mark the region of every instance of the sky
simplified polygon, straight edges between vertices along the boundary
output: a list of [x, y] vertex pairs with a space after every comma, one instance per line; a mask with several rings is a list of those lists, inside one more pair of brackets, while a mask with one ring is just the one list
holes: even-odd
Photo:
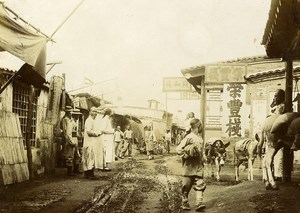
[[[85, 0], [76, 11], [57, 32], [53, 37], [56, 43], [48, 42], [47, 51], [47, 62], [59, 61], [63, 62], [54, 67], [47, 76], [66, 74], [66, 84], [68, 92], [82, 87], [85, 77], [91, 79], [96, 85], [88, 89], [88, 91], [123, 105], [147, 106], [147, 99], [155, 99], [161, 102], [162, 107], [166, 107], [166, 95], [162, 90], [162, 78], [167, 77], [182, 77], [181, 70], [185, 68], [201, 65], [207, 63], [266, 54], [261, 42], [268, 16], [270, 5], [270, 0], [179, 0]], [[5, 4], [26, 20], [50, 36], [80, 2], [82, 0], [8, 0]], [[171, 100], [167, 105], [174, 111], [182, 110], [182, 106], [191, 105], [199, 110], [199, 101], [185, 102], [187, 101], [175, 102]], [[0, 66], [14, 67], [21, 66], [19, 62], [11, 56], [0, 53]], [[168, 94], [168, 97], [174, 97], [178, 94]], [[81, 92], [80, 89], [73, 92]]]

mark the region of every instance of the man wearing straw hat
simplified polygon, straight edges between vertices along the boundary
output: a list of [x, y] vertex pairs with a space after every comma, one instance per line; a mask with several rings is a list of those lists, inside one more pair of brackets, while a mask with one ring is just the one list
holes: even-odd
[[74, 122], [71, 115], [72, 109], [72, 107], [68, 106], [66, 106], [65, 111], [65, 115], [63, 119], [62, 120], [62, 125], [63, 135], [65, 142], [65, 153], [66, 159], [67, 175], [70, 176], [74, 176], [73, 169], [74, 152], [75, 148], [77, 145], [77, 139], [76, 142], [72, 136], [72, 132], [74, 127]]

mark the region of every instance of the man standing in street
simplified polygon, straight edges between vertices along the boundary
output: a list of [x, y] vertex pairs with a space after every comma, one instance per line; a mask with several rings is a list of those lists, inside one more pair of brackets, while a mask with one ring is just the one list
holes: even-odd
[[115, 150], [114, 149], [115, 153], [115, 160], [118, 160], [119, 152], [120, 144], [122, 143], [122, 139], [124, 135], [124, 134], [121, 130], [120, 126], [117, 126], [116, 130], [114, 134], [114, 144], [115, 148], [114, 146]]
[[100, 123], [101, 139], [103, 147], [103, 151], [104, 161], [103, 163], [104, 167], [103, 169], [106, 171], [111, 171], [112, 164], [114, 160], [114, 143], [113, 139], [114, 135], [114, 130], [112, 127], [112, 117], [113, 113], [112, 110], [107, 108], [106, 110], [105, 108], [104, 114], [102, 118]]
[[132, 157], [131, 155], [132, 153], [133, 134], [133, 131], [131, 130], [129, 125], [128, 125], [124, 133], [124, 146], [122, 152], [119, 157], [123, 159], [126, 152], [127, 150], [128, 152], [128, 158], [131, 159]]
[[170, 130], [167, 130], [165, 136], [165, 148], [167, 153], [170, 153], [170, 146], [171, 138], [171, 134]]
[[65, 113], [65, 115], [62, 121], [62, 125], [63, 135], [65, 142], [65, 151], [66, 159], [67, 175], [70, 176], [74, 176], [73, 169], [74, 152], [75, 148], [77, 145], [77, 139], [76, 142], [72, 136], [72, 132], [74, 127], [74, 122], [71, 115], [72, 107], [68, 106], [66, 106]]
[[101, 134], [101, 133], [97, 131], [96, 125], [96, 121], [95, 119], [97, 115], [97, 109], [93, 106], [90, 110], [90, 114], [88, 118], [86, 119], [85, 124], [84, 140], [83, 147], [83, 153], [82, 157], [83, 161], [83, 166], [84, 174], [85, 178], [92, 179], [100, 179], [94, 175], [94, 171], [96, 167], [96, 158], [101, 158], [104, 156], [97, 156], [96, 150], [97, 146], [101, 146], [97, 143], [98, 139]]

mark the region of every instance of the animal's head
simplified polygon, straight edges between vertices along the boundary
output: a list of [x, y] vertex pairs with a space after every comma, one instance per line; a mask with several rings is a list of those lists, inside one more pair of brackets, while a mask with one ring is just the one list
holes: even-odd
[[219, 140], [215, 140], [210, 146], [209, 144], [209, 150], [207, 152], [209, 155], [217, 161], [218, 161], [219, 165], [223, 166], [225, 163], [226, 157], [227, 157], [226, 153], [226, 149], [230, 144], [230, 142], [224, 144], [222, 140], [218, 139]]
[[219, 162], [221, 166], [224, 166], [227, 155], [226, 154], [226, 149], [230, 144], [230, 142], [229, 142], [225, 144], [221, 141], [216, 141], [216, 150], [218, 154]]

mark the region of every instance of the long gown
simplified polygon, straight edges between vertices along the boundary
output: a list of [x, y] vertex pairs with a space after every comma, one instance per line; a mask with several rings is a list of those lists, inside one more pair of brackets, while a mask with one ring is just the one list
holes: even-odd
[[84, 137], [82, 161], [83, 163], [83, 170], [85, 171], [90, 170], [94, 168], [96, 164], [95, 165], [96, 156], [95, 149], [97, 141], [98, 139], [99, 141], [99, 137], [92, 137], [87, 134], [87, 132], [91, 132], [96, 133], [96, 124], [95, 119], [93, 119], [90, 115], [85, 122], [85, 126]]
[[101, 135], [102, 145], [103, 143], [104, 159], [105, 163], [112, 163], [114, 160], [114, 143], [113, 139], [114, 133], [114, 129], [112, 128], [111, 121], [109, 117], [110, 116], [104, 116], [106, 117], [102, 118], [100, 128], [103, 134]]

